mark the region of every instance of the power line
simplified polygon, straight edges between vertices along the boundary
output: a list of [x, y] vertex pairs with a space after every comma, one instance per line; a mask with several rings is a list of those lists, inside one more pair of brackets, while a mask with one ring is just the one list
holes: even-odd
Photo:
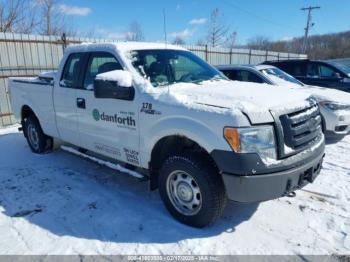
[[320, 9], [322, 7], [318, 6], [311, 6], [307, 7], [301, 8], [302, 11], [308, 11], [307, 22], [305, 29], [304, 29], [305, 31], [303, 43], [302, 49], [302, 53], [306, 53], [308, 45], [308, 38], [310, 29], [315, 25], [312, 21], [312, 11], [316, 9]]
[[256, 14], [252, 12], [242, 8], [239, 6], [231, 2], [225, 1], [227, 0], [222, 0], [224, 3], [233, 7], [240, 11], [245, 13], [258, 19], [262, 21], [264, 21], [273, 25], [284, 28], [285, 29], [287, 27], [294, 29], [296, 29], [296, 28], [291, 26], [278, 23], [266, 18]]

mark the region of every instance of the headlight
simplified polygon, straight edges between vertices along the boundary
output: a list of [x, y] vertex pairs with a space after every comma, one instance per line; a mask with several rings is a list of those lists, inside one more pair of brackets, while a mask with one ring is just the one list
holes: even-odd
[[342, 110], [350, 110], [350, 105], [348, 105], [336, 102], [328, 101], [322, 101], [321, 100], [320, 105], [325, 107], [333, 111]]
[[224, 129], [224, 136], [227, 141], [233, 150], [237, 153], [258, 153], [262, 159], [270, 158], [271, 159], [277, 159], [276, 150], [274, 130], [272, 126], [258, 126], [260, 127], [238, 128], [231, 128], [229, 127]]

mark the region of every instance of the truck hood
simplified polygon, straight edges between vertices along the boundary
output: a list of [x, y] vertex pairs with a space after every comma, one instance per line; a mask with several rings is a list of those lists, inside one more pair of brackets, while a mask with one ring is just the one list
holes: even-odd
[[298, 110], [311, 104], [308, 99], [310, 95], [304, 92], [298, 92], [297, 91], [265, 84], [259, 84], [244, 82], [220, 80], [215, 81], [206, 81], [199, 84], [176, 84], [169, 86], [169, 91], [172, 95], [179, 96], [188, 103], [194, 103], [206, 106], [239, 110], [248, 116], [251, 122], [255, 124], [273, 122], [274, 120], [270, 112], [271, 110], [276, 112], [290, 110]]

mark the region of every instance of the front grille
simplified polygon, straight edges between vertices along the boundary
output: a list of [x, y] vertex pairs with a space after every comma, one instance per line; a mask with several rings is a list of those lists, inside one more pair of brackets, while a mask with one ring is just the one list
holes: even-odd
[[308, 146], [318, 137], [322, 131], [321, 124], [321, 117], [319, 109], [316, 104], [299, 111], [286, 114], [279, 116], [279, 119], [282, 127], [283, 133], [284, 143], [287, 148], [293, 152], [284, 152], [285, 155], [298, 151], [299, 151]]

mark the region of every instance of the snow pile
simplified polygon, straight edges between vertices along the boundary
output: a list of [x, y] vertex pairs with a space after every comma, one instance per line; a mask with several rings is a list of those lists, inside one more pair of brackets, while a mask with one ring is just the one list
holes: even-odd
[[113, 81], [117, 82], [119, 86], [126, 87], [131, 87], [132, 85], [132, 76], [128, 71], [118, 70], [115, 70], [104, 73], [98, 74], [96, 77], [97, 80], [108, 81]]
[[18, 124], [14, 125], [13, 125], [9, 127], [3, 128], [0, 127], [0, 136], [3, 135], [11, 134], [13, 133], [17, 133], [19, 132], [18, 129], [19, 128], [22, 126]]

